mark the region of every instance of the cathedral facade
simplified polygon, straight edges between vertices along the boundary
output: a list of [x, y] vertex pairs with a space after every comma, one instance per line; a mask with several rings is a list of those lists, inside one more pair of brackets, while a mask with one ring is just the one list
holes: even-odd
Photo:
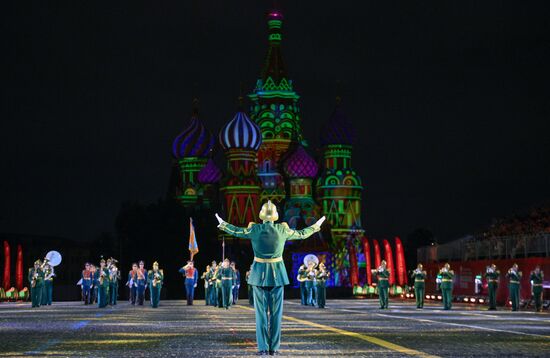
[[[356, 251], [364, 235], [361, 220], [361, 197], [363, 189], [361, 180], [352, 167], [354, 132], [349, 119], [345, 114], [338, 98], [333, 112], [321, 129], [320, 138], [322, 158], [314, 158], [303, 137], [299, 99], [285, 66], [281, 49], [283, 18], [281, 11], [273, 10], [267, 14], [268, 36], [268, 50], [260, 75], [248, 97], [249, 104], [246, 108], [242, 97], [235, 115], [215, 134], [207, 130], [199, 115], [197, 102], [194, 106], [189, 126], [174, 140], [172, 153], [179, 170], [175, 193], [176, 199], [186, 207], [212, 208], [224, 214], [227, 221], [235, 225], [246, 226], [251, 222], [257, 222], [259, 210], [263, 203], [270, 200], [278, 206], [282, 220], [288, 223], [290, 227], [299, 229], [312, 224], [321, 216], [326, 215], [328, 228], [309, 243], [298, 244], [286, 250], [293, 253], [293, 267], [298, 266], [303, 255], [314, 252], [330, 265], [333, 272], [332, 284], [343, 286], [357, 284], [357, 266]], [[212, 159], [213, 148], [219, 145], [225, 156], [226, 165], [224, 171]], [[239, 240], [225, 237], [230, 244]]]

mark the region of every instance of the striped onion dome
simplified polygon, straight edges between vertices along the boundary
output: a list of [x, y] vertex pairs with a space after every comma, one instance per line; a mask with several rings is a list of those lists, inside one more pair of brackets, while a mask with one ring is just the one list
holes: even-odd
[[355, 138], [354, 128], [350, 120], [341, 107], [339, 98], [337, 98], [337, 105], [329, 119], [322, 128], [321, 135], [321, 145], [325, 146], [327, 145], [336, 144], [353, 145]]
[[173, 156], [178, 159], [189, 157], [205, 157], [209, 155], [214, 145], [214, 138], [210, 132], [205, 127], [199, 117], [197, 108], [195, 102], [190, 124], [186, 129], [177, 136], [173, 143]]
[[213, 184], [218, 182], [222, 178], [222, 173], [218, 167], [211, 158], [207, 163], [199, 172], [197, 176], [199, 183], [204, 184]]
[[307, 152], [301, 144], [290, 156], [285, 162], [284, 169], [287, 175], [291, 178], [315, 178], [317, 174], [318, 170], [318, 166], [316, 162]]
[[250, 119], [242, 110], [239, 110], [231, 121], [226, 124], [219, 133], [219, 141], [224, 150], [235, 148], [245, 149], [258, 150], [262, 141], [260, 127], [252, 121]]

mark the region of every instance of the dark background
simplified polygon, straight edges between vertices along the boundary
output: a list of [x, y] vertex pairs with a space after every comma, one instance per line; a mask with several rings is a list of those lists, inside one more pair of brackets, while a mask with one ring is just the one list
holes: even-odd
[[[343, 103], [361, 138], [354, 149], [354, 166], [362, 177], [365, 188], [363, 219], [367, 234], [372, 237], [405, 236], [417, 228], [430, 228], [441, 243], [488, 225], [493, 217], [513, 214], [548, 201], [550, 197], [550, 100], [550, 15], [544, 2], [470, 1], [451, 2], [435, 1], [280, 1], [285, 16], [283, 50], [289, 72], [300, 95], [305, 138], [317, 149], [319, 125], [331, 114], [339, 80]], [[241, 82], [248, 94], [259, 74], [267, 46], [265, 14], [272, 2], [251, 1], [171, 1], [143, 4], [139, 2], [38, 2], [2, 8], [2, 69], [0, 118], [0, 231], [59, 236], [79, 241], [96, 239], [104, 232], [114, 232], [115, 219], [123, 201], [150, 203], [167, 194], [170, 175], [172, 139], [188, 125], [192, 96], [199, 96], [202, 119], [214, 134], [233, 115]]]

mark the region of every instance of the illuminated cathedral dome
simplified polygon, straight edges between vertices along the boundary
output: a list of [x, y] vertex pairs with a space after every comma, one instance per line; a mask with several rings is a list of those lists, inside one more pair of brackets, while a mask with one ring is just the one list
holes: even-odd
[[340, 104], [340, 98], [337, 98], [337, 104], [332, 114], [322, 129], [321, 136], [321, 144], [324, 146], [335, 144], [353, 145], [355, 139], [354, 130], [351, 121], [344, 112]]
[[219, 141], [224, 150], [236, 148], [243, 149], [249, 149], [257, 151], [259, 149], [261, 142], [261, 132], [259, 126], [252, 121], [250, 119], [242, 109], [239, 109], [234, 118], [223, 127], [219, 135]]
[[214, 146], [214, 138], [210, 132], [204, 126], [198, 115], [197, 100], [194, 100], [193, 109], [190, 125], [181, 133], [177, 136], [173, 143], [173, 156], [178, 159], [189, 157], [207, 157]]
[[316, 162], [307, 152], [302, 146], [298, 146], [294, 152], [287, 160], [284, 168], [287, 175], [291, 178], [315, 178], [317, 174], [318, 170], [318, 166]]
[[202, 184], [214, 184], [219, 182], [223, 174], [211, 158], [207, 163], [199, 172], [197, 176], [198, 181]]

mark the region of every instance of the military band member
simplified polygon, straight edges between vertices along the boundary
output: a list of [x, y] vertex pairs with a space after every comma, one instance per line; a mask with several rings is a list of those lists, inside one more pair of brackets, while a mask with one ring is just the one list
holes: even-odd
[[450, 310], [452, 307], [452, 293], [453, 285], [454, 271], [450, 269], [450, 264], [446, 263], [440, 271], [441, 279], [441, 288], [443, 304], [444, 310]]
[[194, 263], [190, 259], [186, 265], [180, 268], [179, 272], [185, 276], [185, 287], [186, 293], [187, 305], [193, 305], [194, 295], [194, 290], [197, 285], [198, 277], [198, 271], [194, 267]]
[[298, 271], [298, 275], [297, 278], [299, 282], [300, 293], [301, 303], [303, 305], [307, 305], [307, 291], [306, 287], [307, 273], [307, 268], [305, 264], [303, 264], [299, 267]]
[[379, 297], [380, 309], [388, 309], [389, 295], [389, 280], [390, 274], [386, 267], [387, 264], [385, 260], [382, 260], [380, 265], [377, 270], [372, 270], [373, 274], [377, 276], [377, 285]]
[[209, 278], [210, 292], [210, 296], [209, 300], [211, 306], [218, 306], [218, 294], [216, 284], [217, 279], [216, 279], [218, 268], [216, 261], [212, 261], [210, 269]]
[[159, 304], [161, 291], [164, 277], [163, 270], [159, 269], [159, 264], [155, 261], [153, 264], [153, 268], [148, 272], [149, 285], [151, 296], [151, 305], [153, 308], [157, 308]]
[[147, 287], [147, 271], [145, 268], [144, 261], [139, 261], [138, 275], [137, 286], [137, 301], [138, 305], [143, 305], [144, 303], [145, 295], [145, 291]]
[[44, 272], [42, 268], [42, 264], [40, 260], [36, 260], [33, 267], [29, 269], [28, 275], [28, 279], [30, 283], [31, 291], [30, 293], [31, 297], [32, 307], [40, 307], [42, 300], [43, 289], [44, 281]]
[[98, 307], [103, 308], [107, 306], [109, 302], [109, 287], [110, 283], [109, 276], [109, 271], [106, 266], [106, 261], [102, 258], [100, 262], [99, 275], [98, 300]]
[[85, 305], [87, 305], [91, 303], [91, 291], [93, 283], [93, 275], [90, 268], [90, 264], [86, 263], [84, 269], [81, 274], [81, 278], [82, 286], [81, 284], [82, 292], [82, 301], [83, 299]]
[[229, 259], [225, 259], [222, 264], [221, 268], [218, 272], [218, 278], [221, 282], [222, 302], [222, 307], [228, 310], [232, 302], [233, 298], [232, 289], [235, 283], [236, 277], [235, 271], [230, 267], [230, 263]]
[[127, 285], [129, 287], [130, 293], [130, 301], [132, 305], [135, 305], [137, 300], [138, 278], [138, 273], [139, 269], [137, 264], [133, 262], [132, 266], [132, 270], [129, 271]]
[[235, 273], [235, 280], [232, 291], [232, 304], [236, 304], [238, 300], [241, 280], [240, 277], [240, 273], [238, 269], [236, 268], [236, 264], [233, 260], [233, 262], [231, 262], [231, 267]]
[[44, 281], [42, 299], [42, 305], [52, 305], [53, 287], [53, 278], [55, 275], [53, 265], [52, 267], [45, 258], [45, 262], [43, 266], [44, 274]]
[[210, 285], [208, 275], [209, 277], [210, 269], [210, 265], [207, 265], [205, 270], [201, 276], [201, 279], [204, 280], [205, 296], [205, 305], [209, 305], [210, 303]]
[[307, 295], [306, 301], [306, 305], [315, 306], [317, 297], [316, 292], [316, 274], [317, 276], [316, 263], [312, 260], [308, 262], [306, 273], [306, 279], [305, 284]]
[[251, 240], [254, 256], [254, 261], [248, 283], [253, 286], [257, 345], [260, 354], [264, 355], [268, 353], [274, 355], [278, 354], [281, 337], [281, 326], [283, 307], [284, 285], [290, 284], [288, 278], [283, 259], [284, 246], [287, 240], [303, 240], [318, 232], [325, 218], [324, 216], [311, 226], [302, 230], [292, 230], [286, 223], [276, 224], [278, 218], [277, 207], [269, 201], [262, 206], [259, 216], [263, 223], [259, 224], [251, 223], [245, 228], [236, 227], [224, 221], [216, 214], [219, 229], [235, 237]]
[[541, 270], [539, 265], [537, 265], [534, 271], [531, 272], [530, 279], [532, 286], [532, 294], [534, 298], [535, 304], [535, 308], [536, 312], [542, 312], [543, 292], [543, 284], [544, 274]]
[[509, 289], [510, 299], [512, 302], [512, 311], [516, 311], [519, 309], [520, 295], [520, 281], [522, 276], [522, 272], [518, 270], [518, 264], [513, 264], [512, 268], [509, 269], [506, 275], [509, 281]]
[[91, 264], [90, 268], [92, 273], [91, 300], [91, 304], [93, 304], [97, 303], [98, 299], [99, 279], [99, 272], [96, 266], [92, 264]]
[[317, 271], [316, 281], [317, 283], [317, 303], [319, 308], [325, 308], [326, 302], [326, 282], [330, 276], [330, 272], [326, 269], [325, 264], [321, 262]]
[[496, 310], [497, 301], [496, 299], [500, 272], [497, 268], [495, 264], [493, 264], [487, 267], [485, 277], [487, 281], [488, 286], [488, 290], [489, 310]]
[[424, 304], [425, 281], [427, 274], [423, 269], [423, 266], [420, 262], [417, 266], [417, 269], [414, 270], [411, 276], [414, 280], [414, 287], [416, 302], [416, 309], [422, 309]]
[[[249, 305], [253, 306], [254, 305], [253, 294], [252, 286], [248, 284], [247, 285], [247, 290]], [[250, 268], [245, 274], [245, 279], [247, 283], [252, 269], [252, 267], [251, 266]]]
[[116, 264], [116, 260], [112, 258], [107, 260], [107, 268], [109, 272], [109, 301], [110, 305], [117, 305], [118, 292], [120, 276], [120, 272]]

